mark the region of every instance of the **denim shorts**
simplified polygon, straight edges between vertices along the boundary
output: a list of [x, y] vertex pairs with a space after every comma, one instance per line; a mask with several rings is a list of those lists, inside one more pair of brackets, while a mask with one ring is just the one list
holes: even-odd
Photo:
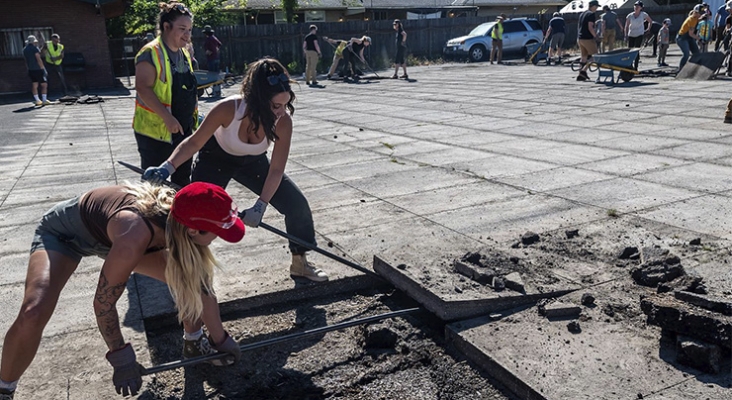
[[44, 214], [39, 225], [36, 229], [31, 248], [30, 253], [40, 250], [52, 250], [63, 254], [79, 262], [84, 256], [98, 256], [104, 259], [111, 249], [96, 240], [88, 231], [81, 218], [79, 206], [79, 197], [77, 197], [57, 204]]

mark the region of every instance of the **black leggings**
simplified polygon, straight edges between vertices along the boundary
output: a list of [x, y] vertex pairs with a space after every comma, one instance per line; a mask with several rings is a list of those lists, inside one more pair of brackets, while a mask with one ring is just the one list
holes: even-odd
[[[234, 156], [227, 153], [217, 144], [216, 137], [212, 137], [200, 151], [194, 164], [191, 178], [192, 182], [201, 181], [212, 183], [225, 188], [232, 178], [256, 194], [260, 196], [269, 171], [270, 164], [266, 154], [251, 156]], [[287, 175], [283, 174], [282, 180], [277, 190], [270, 201], [270, 205], [285, 216], [286, 231], [291, 235], [315, 246], [316, 244], [312, 214], [307, 200], [295, 183], [291, 181]], [[292, 254], [304, 254], [308, 249], [290, 241], [289, 247]]]

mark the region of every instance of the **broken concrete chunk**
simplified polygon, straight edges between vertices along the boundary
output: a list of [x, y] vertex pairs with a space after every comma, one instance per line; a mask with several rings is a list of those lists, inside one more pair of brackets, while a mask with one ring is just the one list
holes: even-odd
[[594, 305], [595, 299], [595, 298], [592, 294], [588, 293], [584, 293], [581, 298], [581, 303], [586, 306], [590, 306]]
[[521, 236], [521, 242], [522, 244], [527, 246], [536, 243], [540, 241], [540, 238], [538, 234], [530, 231], [527, 231], [526, 233]]
[[572, 230], [566, 230], [565, 233], [567, 239], [571, 239], [575, 237], [579, 236], [579, 231], [578, 229], [574, 229]]
[[642, 259], [644, 264], [650, 265], [661, 264], [669, 253], [669, 250], [654, 246], [652, 247], [643, 247], [640, 251]]
[[618, 252], [617, 258], [622, 259], [631, 259], [633, 255], [637, 255], [638, 253], [638, 247], [629, 246], [622, 249]]
[[581, 329], [579, 321], [575, 320], [573, 320], [567, 324], [567, 329], [568, 327], [569, 332], [574, 333], [581, 333]]
[[455, 271], [477, 282], [483, 284], [488, 284], [492, 283], [493, 277], [496, 275], [493, 269], [484, 268], [471, 263], [466, 263], [455, 259], [454, 265]]
[[689, 243], [690, 245], [697, 246], [701, 245], [701, 238], [695, 238], [689, 241]]
[[695, 368], [701, 371], [717, 374], [720, 370], [721, 350], [719, 346], [701, 341], [687, 336], [679, 335], [677, 338], [677, 361], [681, 364]]
[[541, 310], [540, 313], [548, 318], [567, 317], [577, 317], [581, 312], [580, 307], [575, 305], [559, 302], [553, 302], [543, 306], [543, 314]]
[[660, 283], [657, 289], [657, 293], [663, 293], [675, 291], [682, 291], [700, 294], [707, 294], [707, 289], [703, 282], [701, 277], [697, 277], [688, 275], [683, 275], [669, 282]]
[[481, 254], [477, 252], [470, 252], [463, 256], [461, 260], [467, 262], [478, 265], [480, 265]]
[[720, 313], [728, 316], [732, 316], [732, 302], [726, 301], [722, 299], [712, 297], [684, 291], [678, 291], [674, 293], [675, 298], [684, 302], [698, 306], [711, 311]]
[[513, 272], [503, 277], [505, 283], [505, 287], [520, 293], [525, 293], [525, 287], [524, 282], [521, 276], [518, 272]]
[[649, 265], [643, 264], [642, 266], [631, 269], [631, 275], [635, 282], [641, 285], [649, 287], [656, 287], [659, 283], [671, 281], [685, 274], [683, 267], [679, 264], [670, 265], [664, 264], [657, 264]]
[[697, 339], [720, 346], [728, 350], [732, 349], [732, 317], [707, 311], [678, 300], [668, 294], [655, 294], [642, 297], [640, 306], [643, 313], [647, 315], [647, 323], [658, 326], [665, 330]]
[[501, 291], [505, 289], [506, 288], [506, 284], [504, 278], [500, 276], [494, 276], [492, 281], [492, 285], [493, 289], [497, 291]]

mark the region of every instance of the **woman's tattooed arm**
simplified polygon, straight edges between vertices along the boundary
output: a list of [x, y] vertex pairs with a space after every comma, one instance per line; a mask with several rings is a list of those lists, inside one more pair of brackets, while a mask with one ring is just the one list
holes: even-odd
[[102, 270], [95, 296], [94, 307], [98, 326], [103, 337], [107, 345], [110, 350], [115, 350], [123, 347], [125, 343], [120, 330], [118, 313], [116, 307], [116, 303], [121, 296], [125, 289], [126, 281], [115, 285], [110, 285], [109, 281]]

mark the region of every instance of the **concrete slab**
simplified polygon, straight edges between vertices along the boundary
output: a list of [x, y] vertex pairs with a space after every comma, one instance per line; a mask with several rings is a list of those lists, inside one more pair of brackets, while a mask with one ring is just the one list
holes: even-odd
[[568, 188], [551, 191], [550, 194], [584, 204], [589, 204], [607, 209], [614, 209], [620, 212], [631, 212], [661, 205], [665, 203], [680, 201], [697, 197], [698, 193], [683, 189], [678, 189], [662, 185], [625, 178], [618, 178], [611, 180], [588, 183]]

